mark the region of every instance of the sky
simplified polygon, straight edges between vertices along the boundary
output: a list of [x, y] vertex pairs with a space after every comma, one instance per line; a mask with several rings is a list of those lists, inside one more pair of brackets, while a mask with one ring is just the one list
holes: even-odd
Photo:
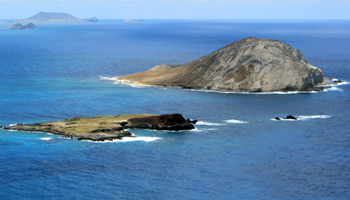
[[28, 18], [42, 11], [47, 12], [62, 12], [71, 14], [76, 17], [81, 18], [87, 18], [96, 17], [99, 19], [122, 19], [126, 18], [139, 19], [333, 19], [350, 20], [350, 0], [0, 0], [0, 19], [23, 19]]

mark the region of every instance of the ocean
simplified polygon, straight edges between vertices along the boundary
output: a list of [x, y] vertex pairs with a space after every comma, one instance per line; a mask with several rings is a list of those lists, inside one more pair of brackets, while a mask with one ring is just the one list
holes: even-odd
[[[60, 120], [76, 117], [86, 117], [140, 113], [163, 114], [180, 113], [186, 118], [199, 120], [195, 130], [174, 132], [145, 130], [130, 130], [137, 138], [111, 142], [98, 142], [80, 141], [43, 133], [0, 130], [0, 199], [305, 199], [344, 200], [350, 197], [350, 130], [349, 116], [350, 94], [350, 49], [350, 21], [243, 20], [146, 20], [141, 23], [125, 23], [120, 20], [102, 20], [97, 23], [51, 23], [34, 24], [39, 28], [34, 30], [7, 30], [11, 23], [0, 23], [0, 126], [21, 123], [37, 123]], [[256, 37], [280, 40], [301, 51], [309, 63], [320, 68], [326, 77], [344, 80], [344, 84], [316, 93], [280, 93], [258, 94], [207, 92], [173, 88], [133, 87], [108, 81], [103, 77], [115, 77], [146, 70], [161, 64], [182, 64], [208, 54], [220, 48], [245, 37]], [[274, 117], [285, 117], [292, 114], [300, 119], [296, 121], [274, 121]]]

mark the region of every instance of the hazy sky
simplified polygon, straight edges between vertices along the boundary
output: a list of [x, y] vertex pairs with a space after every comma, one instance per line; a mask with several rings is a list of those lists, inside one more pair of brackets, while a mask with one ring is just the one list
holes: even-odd
[[121, 19], [125, 18], [146, 19], [350, 19], [350, 0], [0, 0], [0, 19], [22, 19], [27, 18], [41, 11], [50, 12], [64, 12], [69, 13], [79, 18], [83, 18], [96, 17], [100, 19]]

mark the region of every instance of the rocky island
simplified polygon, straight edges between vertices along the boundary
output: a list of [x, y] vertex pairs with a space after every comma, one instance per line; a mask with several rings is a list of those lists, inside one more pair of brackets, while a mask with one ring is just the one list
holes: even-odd
[[21, 25], [23, 24], [18, 23], [16, 24], [15, 24], [12, 26], [6, 29], [36, 29], [37, 27], [32, 23]]
[[124, 137], [134, 137], [127, 129], [136, 128], [163, 130], [190, 130], [195, 128], [190, 120], [185, 120], [181, 114], [167, 114], [163, 115], [141, 114], [130, 114], [128, 115], [106, 116], [99, 116], [90, 118], [82, 117], [78, 117], [60, 121], [31, 124], [24, 124], [22, 123], [6, 127], [0, 127], [6, 130], [12, 130], [36, 132], [44, 132], [71, 138], [75, 137], [79, 140], [104, 141], [111, 141], [117, 139], [121, 139]]
[[124, 19], [123, 22], [143, 22], [143, 20], [133, 19]]
[[43, 23], [62, 22], [98, 22], [98, 19], [95, 17], [88, 19], [80, 19], [70, 14], [65, 13], [47, 12], [39, 12], [39, 13], [33, 16], [26, 19], [14, 21], [7, 21], [5, 22], [24, 23], [30, 23], [28, 22], [37, 23]]
[[237, 41], [198, 59], [181, 65], [171, 65], [163, 64], [146, 71], [119, 77], [114, 79], [120, 82], [126, 84], [149, 86], [168, 87], [178, 87], [186, 89], [209, 90], [228, 92], [274, 92], [281, 91], [285, 92], [292, 91], [313, 91], [317, 85], [323, 83], [323, 74], [320, 69], [309, 64], [300, 51], [281, 41], [268, 39], [262, 39], [251, 37]]

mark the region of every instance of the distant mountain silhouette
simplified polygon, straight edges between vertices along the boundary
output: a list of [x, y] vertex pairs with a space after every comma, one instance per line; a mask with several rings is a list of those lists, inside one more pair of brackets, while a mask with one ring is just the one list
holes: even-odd
[[98, 19], [95, 17], [88, 19], [80, 19], [70, 14], [65, 13], [47, 12], [39, 12], [39, 13], [29, 18], [21, 20], [15, 21], [10, 21], [13, 22], [17, 23], [20, 22], [42, 22], [46, 23], [53, 22], [98, 22]]

